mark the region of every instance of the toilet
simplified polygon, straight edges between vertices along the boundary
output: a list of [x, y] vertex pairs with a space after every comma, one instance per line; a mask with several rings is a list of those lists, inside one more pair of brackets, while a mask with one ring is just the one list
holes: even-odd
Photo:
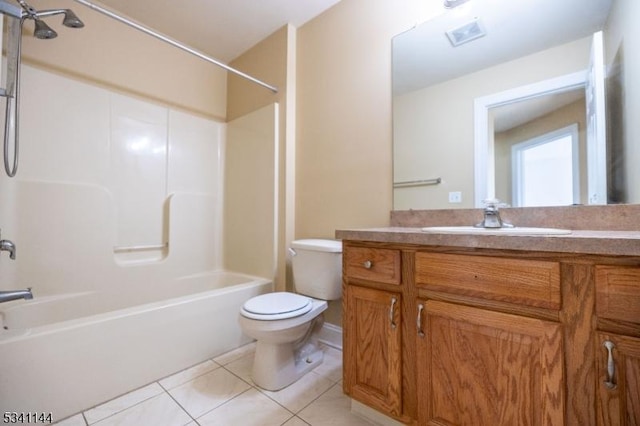
[[342, 241], [318, 239], [293, 240], [290, 249], [295, 293], [287, 292], [277, 292], [260, 295], [252, 298], [245, 302], [240, 311], [239, 323], [244, 333], [257, 341], [252, 373], [252, 378], [256, 385], [267, 390], [279, 390], [289, 385], [323, 362], [323, 353], [317, 344], [316, 334], [323, 326], [323, 313], [328, 307], [327, 301], [341, 299]]

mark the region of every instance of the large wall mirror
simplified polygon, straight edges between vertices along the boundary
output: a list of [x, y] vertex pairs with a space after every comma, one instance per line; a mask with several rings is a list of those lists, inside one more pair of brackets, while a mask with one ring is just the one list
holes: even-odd
[[640, 203], [640, 119], [640, 61], [640, 2], [633, 0], [470, 0], [456, 8], [447, 10], [428, 21], [394, 37], [392, 44], [393, 66], [394, 210], [467, 208], [480, 207], [486, 198], [497, 198], [508, 205], [521, 207], [584, 204]]

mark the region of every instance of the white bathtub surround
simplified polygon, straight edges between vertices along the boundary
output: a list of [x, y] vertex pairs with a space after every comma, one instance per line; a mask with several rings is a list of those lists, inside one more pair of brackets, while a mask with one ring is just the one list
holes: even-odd
[[[36, 296], [109, 288], [113, 282], [135, 282], [141, 278], [155, 279], [154, 275], [175, 277], [222, 268], [222, 152], [224, 141], [225, 124], [171, 109], [151, 102], [127, 96], [25, 65], [23, 72], [24, 79], [20, 171], [14, 180], [0, 175], [0, 200], [3, 206], [1, 225], [5, 234], [10, 233], [20, 251], [15, 262], [5, 262], [0, 269], [1, 278], [13, 268], [17, 269], [16, 277], [9, 282], [2, 280], [1, 287], [32, 285]], [[148, 268], [134, 271], [118, 268], [133, 262], [138, 266], [146, 260]], [[128, 247], [161, 246], [168, 243], [168, 248], [126, 252]], [[160, 259], [168, 260], [167, 264], [159, 264]]]
[[[325, 363], [285, 390], [277, 392], [262, 391], [249, 380], [255, 344], [249, 344], [149, 385], [61, 422], [60, 426], [85, 426], [84, 417], [90, 425], [139, 426], [143, 424], [152, 424], [156, 426], [178, 426], [193, 421], [200, 425], [223, 425], [274, 426], [335, 425], [353, 426], [374, 424], [352, 413], [350, 399], [342, 394], [341, 386], [342, 368], [342, 352], [325, 345]], [[161, 410], [166, 417], [159, 419], [152, 410]], [[152, 419], [155, 423], [148, 423], [147, 418]], [[186, 417], [179, 415], [180, 410]]]

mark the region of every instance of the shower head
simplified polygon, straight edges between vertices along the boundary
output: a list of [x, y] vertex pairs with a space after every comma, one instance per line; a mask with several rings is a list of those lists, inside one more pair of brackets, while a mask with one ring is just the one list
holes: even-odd
[[65, 16], [63, 20], [63, 25], [64, 25], [70, 28], [84, 28], [84, 24], [71, 9], [66, 9], [65, 12]]
[[56, 38], [58, 34], [50, 27], [43, 21], [39, 19], [34, 19], [35, 23], [34, 37], [41, 39], [51, 39]]
[[23, 10], [22, 19], [32, 19], [35, 24], [34, 36], [39, 39], [52, 39], [57, 37], [57, 33], [41, 19], [47, 17], [60, 14], [64, 14], [63, 25], [72, 28], [80, 28], [84, 27], [84, 24], [71, 9], [57, 9], [37, 11], [24, 0], [17, 0]]
[[71, 9], [54, 9], [52, 10], [35, 11], [35, 17], [42, 18], [60, 14], [64, 14], [63, 25], [64, 25], [70, 28], [83, 28], [84, 24]]

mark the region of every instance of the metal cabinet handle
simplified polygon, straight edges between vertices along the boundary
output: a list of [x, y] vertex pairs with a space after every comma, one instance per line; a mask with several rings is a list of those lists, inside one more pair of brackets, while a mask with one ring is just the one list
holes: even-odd
[[391, 299], [391, 304], [389, 313], [389, 317], [391, 328], [391, 329], [395, 329], [396, 327], [394, 320], [395, 306], [397, 302], [396, 296]]
[[417, 327], [417, 333], [419, 337], [423, 337], [426, 335], [425, 334], [422, 329], [421, 319], [422, 315], [422, 311], [424, 310], [424, 305], [419, 303], [418, 307], [418, 311], [416, 323]]
[[368, 260], [364, 262], [363, 263], [364, 268], [369, 269], [371, 269], [373, 265], [372, 261]]
[[616, 387], [615, 378], [615, 363], [613, 357], [613, 350], [615, 346], [613, 342], [607, 340], [603, 344], [608, 351], [607, 368], [607, 379], [604, 383], [608, 389], [613, 389]]

